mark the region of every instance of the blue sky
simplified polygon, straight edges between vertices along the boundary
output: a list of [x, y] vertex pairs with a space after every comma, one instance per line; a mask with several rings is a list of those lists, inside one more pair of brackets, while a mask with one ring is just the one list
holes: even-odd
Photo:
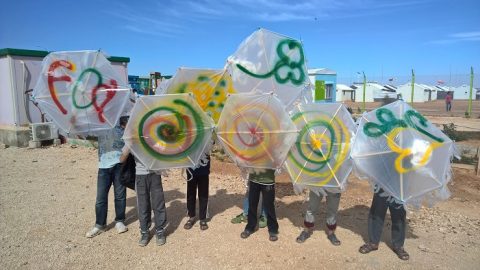
[[332, 0], [222, 0], [158, 0], [134, 1], [92, 0], [74, 1], [44, 0], [30, 1], [15, 0], [3, 2], [0, 12], [0, 48], [15, 48], [45, 50], [68, 50], [101, 49], [110, 55], [130, 57], [129, 74], [146, 75], [151, 71], [159, 71], [163, 74], [172, 75], [179, 66], [193, 67], [222, 68], [228, 56], [234, 52], [242, 40], [261, 27], [298, 39], [303, 42], [309, 68], [327, 67], [336, 70], [340, 81], [347, 83], [358, 78], [357, 71], [364, 71], [368, 77], [378, 80], [392, 78], [408, 78], [413, 67], [418, 78], [442, 79], [448, 82], [453, 74], [454, 80], [459, 73], [466, 82], [471, 65], [480, 75], [480, 0], [438, 1], [421, 0], [389, 1], [359, 0], [336, 1]]

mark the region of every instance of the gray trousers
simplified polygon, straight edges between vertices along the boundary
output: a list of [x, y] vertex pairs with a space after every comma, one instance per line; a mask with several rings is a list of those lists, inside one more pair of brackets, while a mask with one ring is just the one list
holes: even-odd
[[140, 224], [140, 228], [142, 232], [148, 232], [151, 221], [151, 213], [153, 208], [155, 223], [156, 234], [163, 233], [167, 220], [165, 202], [163, 189], [161, 180], [161, 176], [154, 173], [151, 173], [147, 175], [136, 175], [136, 184], [137, 202], [138, 216]]
[[[326, 223], [327, 227], [331, 230], [336, 230], [337, 216], [341, 194], [342, 193], [333, 193], [326, 191], [327, 194], [326, 199]], [[309, 200], [304, 222], [305, 227], [310, 228], [314, 227], [315, 216], [318, 212], [321, 200], [322, 200], [323, 196], [322, 194], [317, 194], [313, 191], [309, 191]]]

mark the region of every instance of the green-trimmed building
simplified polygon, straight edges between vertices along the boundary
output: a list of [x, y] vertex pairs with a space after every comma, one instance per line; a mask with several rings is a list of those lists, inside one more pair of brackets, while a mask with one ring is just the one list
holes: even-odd
[[[29, 100], [29, 96], [26, 92], [34, 87], [41, 70], [42, 59], [50, 52], [46, 51], [18, 49], [10, 48], [0, 49], [0, 143], [13, 146], [26, 147], [31, 137], [29, 125], [32, 123], [37, 123], [41, 122], [41, 115], [39, 109]], [[124, 74], [126, 82], [128, 80], [127, 76], [128, 72], [127, 66], [130, 61], [129, 57], [119, 57], [113, 56], [108, 58], [112, 64], [114, 68], [118, 70], [119, 74]]]
[[318, 68], [316, 69], [309, 69], [308, 71], [309, 77], [314, 89], [313, 96], [313, 100], [316, 102], [336, 102], [336, 93], [337, 75], [335, 71], [327, 68]]

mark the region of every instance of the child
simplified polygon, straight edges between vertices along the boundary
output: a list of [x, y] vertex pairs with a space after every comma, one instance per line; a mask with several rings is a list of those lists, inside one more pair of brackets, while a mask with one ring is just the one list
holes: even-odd
[[384, 191], [380, 187], [374, 194], [368, 218], [368, 233], [369, 241], [360, 247], [359, 252], [363, 254], [369, 253], [372, 251], [378, 250], [378, 246], [381, 237], [387, 210], [389, 209], [392, 223], [391, 228], [391, 235], [393, 250], [401, 260], [409, 260], [409, 255], [404, 248], [406, 224], [406, 211], [404, 206], [392, 200], [389, 200], [389, 196], [380, 196]]
[[[151, 213], [153, 209], [155, 221], [156, 243], [160, 246], [166, 243], [165, 227], [167, 223], [167, 219], [164, 195], [161, 178], [161, 175], [148, 170], [137, 158], [135, 158], [136, 164], [136, 177], [135, 188], [137, 195], [137, 205], [141, 234], [139, 245], [143, 247], [147, 245], [150, 239], [149, 231], [151, 224]], [[124, 149], [121, 161], [125, 161], [129, 153], [129, 149]]]
[[210, 162], [210, 158], [208, 155], [208, 161], [206, 165], [200, 167], [193, 170], [189, 169], [187, 171], [187, 206], [188, 214], [189, 218], [184, 226], [184, 229], [190, 230], [194, 224], [196, 220], [196, 194], [198, 188], [199, 208], [200, 229], [204, 230], [208, 229], [207, 220], [206, 222], [208, 208], [209, 186]]
[[[247, 186], [245, 196], [243, 202], [243, 212], [231, 219], [231, 223], [236, 224], [242, 223], [243, 222], [247, 222], [248, 217], [249, 201], [248, 202], [249, 194], [249, 188], [247, 184]], [[262, 211], [259, 218], [259, 228], [262, 228], [267, 227], [267, 223], [265, 209], [262, 201]]]
[[257, 209], [259, 201], [260, 193], [262, 193], [263, 199], [263, 203], [266, 213], [269, 236], [270, 241], [278, 241], [278, 223], [276, 219], [275, 206], [274, 204], [275, 200], [275, 170], [271, 169], [267, 169], [265, 172], [259, 173], [249, 174], [249, 199], [248, 222], [244, 230], [241, 234], [241, 238], [248, 238], [255, 230], [257, 223]]
[[114, 187], [115, 219], [116, 223], [115, 227], [118, 233], [124, 233], [129, 229], [124, 225], [126, 205], [126, 188], [122, 184], [120, 180], [120, 159], [124, 145], [122, 138], [128, 117], [122, 116], [119, 121], [119, 125], [99, 136], [98, 137], [98, 151], [99, 165], [97, 181], [97, 191], [95, 208], [96, 218], [95, 226], [85, 234], [87, 238], [92, 238], [105, 231], [108, 207], [108, 194], [112, 184]]
[[[326, 191], [326, 208], [327, 206], [326, 217], [327, 237], [332, 244], [336, 246], [341, 244], [340, 240], [336, 237], [335, 232], [337, 225], [336, 219], [340, 201], [341, 193], [333, 193]], [[320, 203], [323, 197], [323, 195], [314, 192], [310, 190], [309, 193], [309, 198], [308, 207], [305, 215], [304, 224], [304, 229], [301, 233], [296, 240], [298, 243], [302, 243], [311, 236], [314, 227], [315, 215], [317, 214]]]

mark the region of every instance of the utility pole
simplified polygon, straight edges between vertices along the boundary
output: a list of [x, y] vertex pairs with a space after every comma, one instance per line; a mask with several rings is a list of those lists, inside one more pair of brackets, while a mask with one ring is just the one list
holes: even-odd
[[411, 91], [411, 105], [413, 108], [414, 92], [415, 78], [415, 74], [413, 69], [412, 68], [412, 73], [411, 88], [412, 88]]
[[366, 77], [364, 72], [362, 70], [363, 76], [363, 111], [366, 111], [365, 98], [366, 100]]
[[468, 116], [471, 117], [472, 115], [472, 100], [473, 86], [474, 74], [473, 67], [471, 67], [470, 82], [470, 91], [469, 95], [468, 112]]

